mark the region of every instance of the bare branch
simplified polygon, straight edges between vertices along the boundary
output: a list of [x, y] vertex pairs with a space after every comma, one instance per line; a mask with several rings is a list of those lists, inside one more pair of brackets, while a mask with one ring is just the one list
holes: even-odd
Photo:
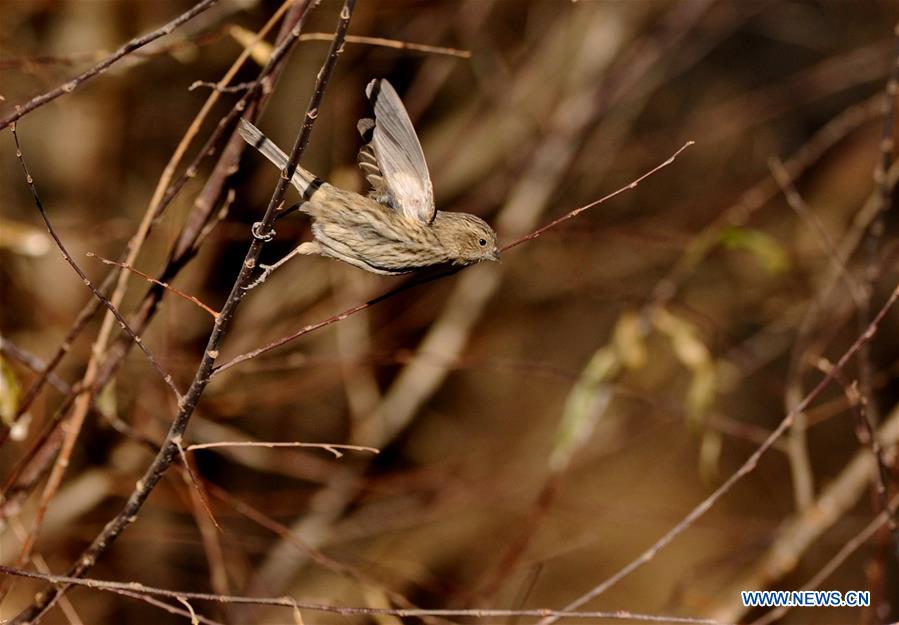
[[204, 303], [196, 297], [185, 293], [165, 282], [158, 280], [128, 264], [108, 259], [91, 252], [85, 254], [91, 258], [95, 258], [107, 265], [113, 265], [127, 270], [139, 276], [149, 283], [157, 285], [196, 305], [211, 315], [215, 320], [220, 314]]
[[340, 458], [344, 455], [340, 450], [362, 451], [374, 454], [380, 453], [379, 449], [372, 447], [347, 444], [321, 443], [288, 442], [238, 441], [222, 441], [218, 442], [196, 444], [188, 446], [184, 451], [195, 451], [205, 449], [228, 447], [255, 447], [278, 448], [296, 447], [309, 448], [318, 448], [326, 450], [332, 453], [336, 458]]
[[112, 54], [102, 61], [64, 84], [48, 92], [35, 97], [23, 105], [16, 105], [14, 113], [0, 120], [0, 130], [12, 124], [25, 115], [65, 94], [73, 92], [90, 79], [104, 72], [116, 62], [130, 53], [144, 46], [153, 41], [169, 34], [181, 25], [216, 4], [219, 0], [202, 0], [188, 11], [156, 30], [129, 41]]
[[571, 211], [540, 228], [504, 246], [500, 251], [505, 251], [525, 242], [538, 238], [550, 229], [575, 217], [587, 210], [605, 202], [626, 191], [636, 188], [642, 181], [656, 173], [660, 170], [672, 164], [681, 153], [696, 142], [688, 141], [663, 162], [630, 183], [595, 201]]

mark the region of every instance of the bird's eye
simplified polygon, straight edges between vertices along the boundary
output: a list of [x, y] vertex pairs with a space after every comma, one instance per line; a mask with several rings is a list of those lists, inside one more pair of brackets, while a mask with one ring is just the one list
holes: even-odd
[[485, 239], [481, 238], [480, 240], [479, 238], [479, 245], [482, 246], [486, 246], [487, 242]]

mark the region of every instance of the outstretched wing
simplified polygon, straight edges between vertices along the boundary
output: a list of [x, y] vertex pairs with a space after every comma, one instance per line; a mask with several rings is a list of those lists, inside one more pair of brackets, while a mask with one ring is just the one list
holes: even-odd
[[376, 79], [367, 84], [366, 92], [374, 111], [375, 120], [364, 119], [359, 122], [359, 131], [368, 142], [359, 152], [359, 164], [373, 188], [376, 196], [382, 196], [392, 206], [406, 216], [429, 224], [436, 215], [432, 185], [424, 155], [411, 121], [397, 93], [386, 80]]
[[393, 206], [394, 202], [380, 169], [371, 141], [375, 124], [374, 119], [364, 118], [357, 123], [357, 129], [365, 142], [358, 151], [357, 158], [358, 165], [363, 172], [372, 189], [370, 196], [382, 203]]

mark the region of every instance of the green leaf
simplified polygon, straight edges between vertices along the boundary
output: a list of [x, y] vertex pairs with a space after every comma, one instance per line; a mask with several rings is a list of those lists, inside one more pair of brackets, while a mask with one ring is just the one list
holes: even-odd
[[570, 391], [556, 437], [555, 445], [550, 457], [549, 464], [551, 471], [558, 472], [567, 467], [575, 453], [586, 443], [600, 418], [605, 412], [610, 402], [612, 394], [608, 382], [616, 376], [621, 369], [621, 361], [617, 351], [613, 346], [607, 345], [597, 350]]
[[764, 268], [771, 274], [781, 274], [789, 267], [789, 260], [785, 250], [776, 239], [762, 231], [754, 229], [735, 227], [723, 229], [720, 236], [721, 243], [726, 249], [747, 251], [751, 253]]

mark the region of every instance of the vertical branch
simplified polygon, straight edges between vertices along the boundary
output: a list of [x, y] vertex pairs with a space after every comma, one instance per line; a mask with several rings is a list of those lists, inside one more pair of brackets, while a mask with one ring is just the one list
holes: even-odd
[[[238, 275], [214, 325], [191, 386], [179, 402], [179, 408], [160, 450], [137, 484], [122, 510], [100, 532], [68, 572], [70, 577], [81, 577], [112, 544], [130, 523], [134, 521], [150, 494], [177, 456], [178, 444], [209, 381], [212, 370], [234, 315], [246, 292], [246, 288], [264, 245], [272, 236], [272, 228], [278, 207], [282, 202], [290, 180], [309, 141], [325, 90], [344, 46], [344, 41], [356, 0], [345, 0], [329, 53], [317, 77], [314, 90], [287, 165], [271, 198], [263, 218], [253, 229], [253, 238]], [[39, 594], [33, 603], [11, 621], [16, 624], [32, 622], [46, 612], [64, 593], [69, 585], [55, 585]], [[294, 40], [300, 35], [300, 25], [296, 25], [291, 34]]]

